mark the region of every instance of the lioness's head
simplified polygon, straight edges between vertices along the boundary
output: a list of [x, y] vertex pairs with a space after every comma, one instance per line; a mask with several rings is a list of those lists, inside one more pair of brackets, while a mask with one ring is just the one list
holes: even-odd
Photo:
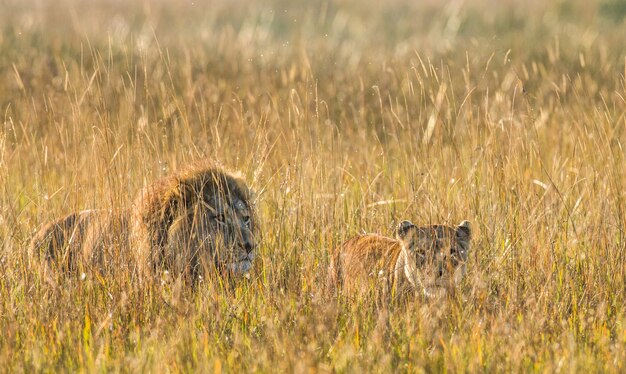
[[252, 200], [252, 192], [241, 178], [217, 168], [205, 168], [192, 170], [166, 178], [150, 188], [145, 194], [147, 198], [140, 199], [138, 210], [141, 214], [146, 236], [150, 238], [148, 252], [153, 267], [195, 276], [203, 274], [206, 270], [217, 269], [219, 273], [227, 273], [231, 275], [243, 275], [251, 269], [257, 246], [257, 221]]
[[402, 242], [403, 249], [407, 254], [407, 258], [416, 265], [412, 268], [418, 272], [424, 287], [453, 285], [460, 282], [466, 271], [466, 264], [470, 248], [471, 234], [470, 222], [464, 221], [456, 227], [440, 225], [434, 225], [422, 227], [418, 227], [409, 221], [402, 221], [396, 231], [396, 238]]

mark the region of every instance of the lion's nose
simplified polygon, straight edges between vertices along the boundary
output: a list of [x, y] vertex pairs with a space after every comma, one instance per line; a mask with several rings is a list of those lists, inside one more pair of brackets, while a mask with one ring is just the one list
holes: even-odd
[[249, 253], [253, 251], [254, 249], [254, 244], [250, 241], [245, 241], [244, 243], [244, 247], [247, 253]]

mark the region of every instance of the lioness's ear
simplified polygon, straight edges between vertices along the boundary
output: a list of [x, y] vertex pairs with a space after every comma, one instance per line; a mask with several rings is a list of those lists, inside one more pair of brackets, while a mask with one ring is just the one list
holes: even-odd
[[460, 238], [465, 238], [469, 240], [471, 237], [471, 226], [469, 221], [465, 220], [464, 220], [457, 226], [456, 231], [456, 236]]
[[395, 235], [398, 236], [402, 236], [411, 228], [416, 226], [412, 223], [412, 222], [408, 220], [403, 220], [397, 227], [395, 231]]

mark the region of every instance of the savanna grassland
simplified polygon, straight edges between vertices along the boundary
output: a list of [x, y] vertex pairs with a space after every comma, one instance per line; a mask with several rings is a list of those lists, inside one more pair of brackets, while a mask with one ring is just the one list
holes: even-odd
[[[626, 3], [618, 1], [356, 1], [65, 1], [0, 0], [0, 367], [2, 371], [239, 371], [408, 372], [626, 371], [626, 43]], [[138, 285], [130, 276], [102, 277], [90, 272], [78, 277], [43, 277], [38, 259], [27, 249], [31, 236], [45, 221], [77, 209], [125, 209], [144, 185], [205, 157], [242, 172], [255, 191], [263, 235], [253, 273], [233, 286], [204, 282], [194, 291], [173, 283]], [[402, 218], [421, 224], [471, 221], [474, 235], [467, 276], [454, 295], [389, 305], [337, 296], [326, 288], [330, 249], [361, 231], [389, 234]]]

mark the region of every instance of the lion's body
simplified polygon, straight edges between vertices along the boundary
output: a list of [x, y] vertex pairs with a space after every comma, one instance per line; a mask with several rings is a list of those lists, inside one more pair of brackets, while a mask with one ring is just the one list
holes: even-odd
[[103, 272], [118, 264], [122, 258], [128, 243], [128, 219], [124, 213], [115, 213], [104, 210], [86, 210], [69, 214], [45, 225], [31, 240], [30, 248], [37, 255], [44, 257], [48, 263], [61, 272], [82, 272], [92, 268]]
[[209, 271], [222, 275], [241, 275], [251, 269], [255, 254], [257, 222], [252, 201], [252, 193], [241, 178], [214, 167], [199, 167], [168, 176], [148, 186], [139, 194], [131, 210], [113, 213], [105, 210], [88, 210], [69, 214], [44, 226], [33, 238], [30, 246], [32, 251], [44, 258], [53, 268], [66, 272], [73, 272], [94, 269], [105, 271], [112, 268], [131, 267], [144, 275], [149, 274], [156, 275], [166, 270], [175, 276], [181, 276], [193, 280]]
[[376, 289], [388, 295], [395, 296], [405, 295], [410, 292], [429, 294], [438, 288], [446, 288], [458, 284], [465, 273], [467, 257], [470, 246], [471, 231], [467, 220], [456, 227], [437, 225], [418, 227], [405, 220], [400, 226], [394, 238], [371, 234], [360, 235], [344, 242], [335, 253], [331, 262], [330, 275], [333, 282], [342, 288], [344, 294], [360, 294]]
[[77, 264], [77, 256], [80, 255], [80, 250], [91, 211], [83, 211], [69, 214], [46, 224], [38, 231], [32, 239], [30, 245], [31, 250], [37, 255], [43, 256], [48, 262], [56, 264], [58, 269], [64, 271], [75, 271]]

